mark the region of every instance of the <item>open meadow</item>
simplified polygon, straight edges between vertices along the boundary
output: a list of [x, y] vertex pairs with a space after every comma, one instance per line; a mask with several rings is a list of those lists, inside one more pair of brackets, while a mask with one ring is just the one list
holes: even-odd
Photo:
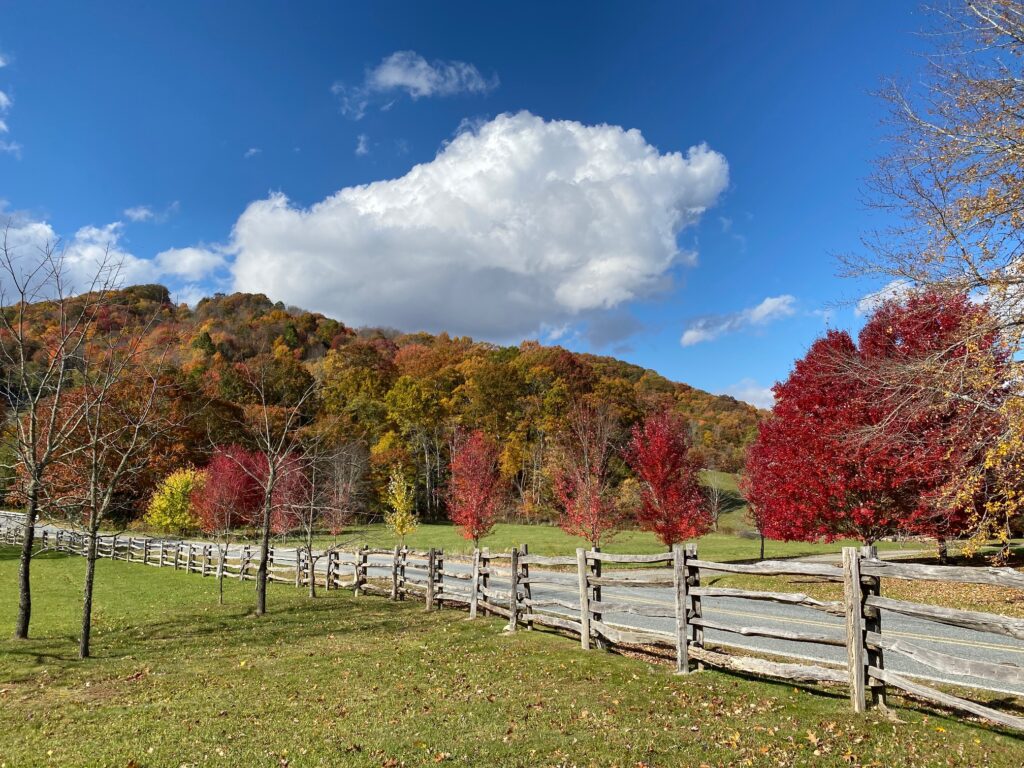
[[[340, 590], [311, 601], [298, 589], [272, 585], [268, 616], [254, 618], [252, 583], [228, 582], [225, 605], [217, 606], [215, 581], [106, 559], [98, 563], [93, 659], [81, 663], [74, 657], [84, 560], [52, 553], [37, 559], [33, 640], [0, 642], [0, 766], [350, 765], [354, 766], [485, 765], [519, 766], [834, 765], [916, 766], [921, 765], [1020, 766], [1021, 739], [894, 697], [899, 726], [878, 710], [857, 716], [850, 711], [845, 689], [796, 686], [710, 671], [679, 678], [670, 667], [600, 651], [582, 652], [574, 640], [539, 630], [504, 634], [499, 619], [466, 620], [465, 613], [449, 609], [426, 613], [421, 602], [397, 603]], [[0, 548], [0, 625], [11, 626], [16, 610], [16, 552]]]

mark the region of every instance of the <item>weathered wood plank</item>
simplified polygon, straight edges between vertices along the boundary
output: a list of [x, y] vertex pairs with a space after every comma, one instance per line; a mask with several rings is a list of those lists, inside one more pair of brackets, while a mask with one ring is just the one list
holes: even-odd
[[879, 633], [868, 631], [866, 635], [866, 644], [904, 655], [930, 667], [949, 674], [971, 676], [1003, 683], [1024, 683], [1024, 667], [1012, 664], [997, 663], [959, 657], [943, 653], [914, 644], [899, 638], [891, 638]]
[[568, 619], [541, 613], [525, 613], [521, 618], [525, 621], [531, 621], [536, 624], [544, 625], [567, 630], [578, 634], [582, 633], [581, 625], [577, 622]]
[[844, 575], [840, 569], [828, 564], [791, 561], [764, 561], [752, 564], [730, 563], [720, 563], [695, 559], [688, 561], [688, 567], [719, 573], [731, 573], [761, 575], [799, 575], [816, 576], [835, 581], [842, 581]]
[[[604, 600], [600, 601], [591, 601], [591, 611], [598, 613], [625, 613], [655, 618], [673, 618], [675, 614], [674, 607], [667, 602], [659, 602], [655, 604], [653, 601], [641, 603], [637, 602], [615, 601]], [[573, 604], [574, 609], [579, 607]]]
[[616, 554], [591, 550], [586, 554], [589, 560], [619, 563], [670, 563], [674, 560], [671, 552], [667, 552], [648, 554]]
[[842, 683], [848, 680], [847, 672], [841, 669], [805, 664], [775, 662], [753, 657], [735, 656], [708, 650], [704, 648], [691, 646], [689, 650], [690, 656], [712, 666], [737, 672], [801, 682], [829, 682]]
[[526, 565], [574, 566], [577, 560], [571, 556], [546, 556], [531, 554], [525, 554], [520, 557], [520, 563]]
[[704, 618], [694, 618], [689, 619], [692, 625], [745, 636], [770, 638], [819, 644], [837, 647], [846, 647], [846, 639], [844, 635], [837, 634], [798, 632], [761, 626], [739, 626]]
[[1019, 717], [995, 710], [980, 704], [913, 682], [902, 676], [887, 670], [869, 667], [867, 671], [869, 675], [898, 688], [916, 697], [948, 707], [965, 711], [995, 723], [1015, 730], [1024, 731], [1024, 718]]
[[585, 550], [579, 547], [576, 551], [577, 559], [577, 577], [579, 593], [580, 621], [581, 630], [580, 637], [582, 649], [589, 650], [590, 644], [590, 617], [588, 581], [589, 571]]
[[593, 630], [606, 638], [610, 642], [618, 644], [634, 644], [641, 645], [650, 644], [675, 645], [675, 633], [652, 630], [645, 630], [623, 629], [611, 626], [602, 621], [592, 619], [589, 624]]
[[687, 601], [689, 586], [687, 579], [686, 558], [686, 550], [678, 542], [673, 547], [674, 606], [676, 651], [676, 673], [689, 674], [689, 660], [688, 651], [689, 641], [688, 610]]
[[866, 575], [888, 578], [980, 584], [985, 584], [1020, 589], [1024, 589], [1024, 574], [1011, 568], [949, 566], [902, 563], [878, 560], [864, 560], [861, 564], [861, 572]]
[[863, 600], [861, 578], [859, 567], [861, 560], [857, 549], [852, 547], [843, 547], [842, 554], [844, 582], [844, 601], [846, 614], [847, 660], [851, 702], [856, 713], [864, 712], [866, 708], [866, 673], [864, 659], [864, 643]]
[[623, 578], [615, 576], [590, 577], [589, 581], [592, 586], [627, 587], [671, 587], [675, 583], [671, 577], [659, 576], [644, 578]]
[[943, 624], [993, 633], [1024, 640], [1024, 620], [999, 614], [961, 610], [898, 600], [877, 596], [868, 596], [865, 601], [866, 605], [912, 617], [928, 619]]
[[524, 598], [523, 604], [528, 607], [542, 608], [551, 607], [559, 607], [576, 612], [580, 611], [578, 603], [554, 598], [535, 599], [533, 598]]
[[841, 617], [845, 615], [842, 601], [820, 601], [803, 593], [789, 593], [718, 587], [694, 587], [689, 591], [694, 595], [704, 597], [722, 597], [774, 602], [810, 608]]

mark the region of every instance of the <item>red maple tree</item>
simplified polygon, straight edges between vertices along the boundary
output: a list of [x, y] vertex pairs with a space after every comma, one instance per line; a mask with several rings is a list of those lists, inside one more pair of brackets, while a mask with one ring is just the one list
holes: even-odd
[[633, 428], [630, 440], [624, 453], [625, 460], [633, 470], [641, 485], [641, 505], [637, 512], [637, 519], [642, 529], [654, 532], [666, 546], [704, 534], [711, 526], [712, 522], [699, 481], [699, 463], [689, 449], [685, 425], [679, 415], [666, 409], [651, 415]]
[[944, 397], [928, 398], [920, 380], [929, 366], [952, 364], [959, 355], [979, 353], [977, 340], [969, 346], [959, 343], [963, 328], [987, 309], [971, 303], [967, 297], [920, 294], [884, 303], [869, 320], [855, 344], [847, 332], [831, 331], [814, 343], [786, 381], [775, 386], [776, 401], [771, 417], [760, 424], [758, 437], [748, 452], [744, 490], [761, 532], [769, 538], [787, 540], [830, 540], [848, 535], [870, 543], [886, 536], [911, 533], [945, 538], [960, 533], [969, 515], [969, 509], [940, 501], [947, 482], [967, 464], [979, 458], [972, 452], [970, 434], [986, 427], [979, 411]]
[[463, 536], [474, 541], [474, 545], [493, 528], [502, 493], [502, 483], [498, 465], [498, 449], [492, 440], [481, 430], [474, 430], [456, 445], [451, 462], [451, 477], [447, 492], [448, 516], [461, 530]]

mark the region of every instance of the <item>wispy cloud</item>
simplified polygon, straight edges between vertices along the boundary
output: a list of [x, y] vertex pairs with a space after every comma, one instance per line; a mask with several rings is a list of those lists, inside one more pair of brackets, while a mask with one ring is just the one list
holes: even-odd
[[156, 210], [148, 205], [140, 205], [129, 207], [123, 211], [123, 215], [129, 220], [136, 223], [151, 222], [159, 224], [165, 222], [178, 212], [180, 205], [180, 201], [174, 201], [161, 210]]
[[354, 151], [355, 155], [362, 156], [369, 154], [369, 142], [366, 134], [360, 134], [357, 139], [356, 147]]
[[[7, 121], [7, 115], [13, 105], [13, 101], [6, 91], [0, 89], [0, 137], [9, 133], [10, 130]], [[0, 153], [8, 153], [20, 158], [22, 146], [17, 142], [8, 140], [4, 138], [0, 138]], [[0, 68], [6, 67], [8, 62], [7, 57], [0, 51]]]
[[763, 326], [775, 320], [795, 314], [796, 298], [787, 294], [774, 297], [767, 297], [757, 305], [734, 313], [701, 317], [691, 321], [680, 339], [682, 346], [690, 346], [703, 342], [714, 340], [724, 334], [731, 333], [752, 326]]
[[250, 159], [262, 153], [262, 149], [258, 147], [249, 147], [245, 152], [243, 156], [246, 159]]
[[[414, 100], [435, 96], [450, 96], [458, 94], [485, 94], [497, 88], [499, 83], [497, 75], [486, 78], [474, 64], [453, 60], [435, 60], [431, 62], [413, 50], [394, 52], [375, 66], [367, 69], [362, 82], [356, 85], [347, 84], [341, 81], [335, 82], [331, 88], [332, 93], [338, 98], [341, 110], [346, 116], [356, 120], [361, 119], [374, 99], [396, 93], [404, 93]], [[394, 98], [388, 98], [381, 106], [382, 111], [390, 109], [394, 103]]]

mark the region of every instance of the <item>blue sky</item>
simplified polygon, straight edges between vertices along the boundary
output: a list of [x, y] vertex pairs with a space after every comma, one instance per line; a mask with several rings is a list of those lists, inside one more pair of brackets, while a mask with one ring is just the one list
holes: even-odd
[[765, 403], [765, 388], [784, 376], [826, 323], [856, 328], [855, 302], [875, 287], [840, 278], [834, 254], [860, 250], [860, 235], [880, 223], [864, 207], [863, 182], [881, 145], [881, 106], [871, 94], [885, 76], [915, 77], [924, 20], [912, 3], [383, 3], [170, 3], [5, 3], [0, 38], [0, 202], [24, 251], [41, 238], [60, 237], [82, 264], [108, 246], [124, 258], [129, 280], [160, 280], [188, 301], [215, 290], [250, 289], [354, 323], [453, 331], [507, 343], [532, 336], [627, 359], [696, 386]]

